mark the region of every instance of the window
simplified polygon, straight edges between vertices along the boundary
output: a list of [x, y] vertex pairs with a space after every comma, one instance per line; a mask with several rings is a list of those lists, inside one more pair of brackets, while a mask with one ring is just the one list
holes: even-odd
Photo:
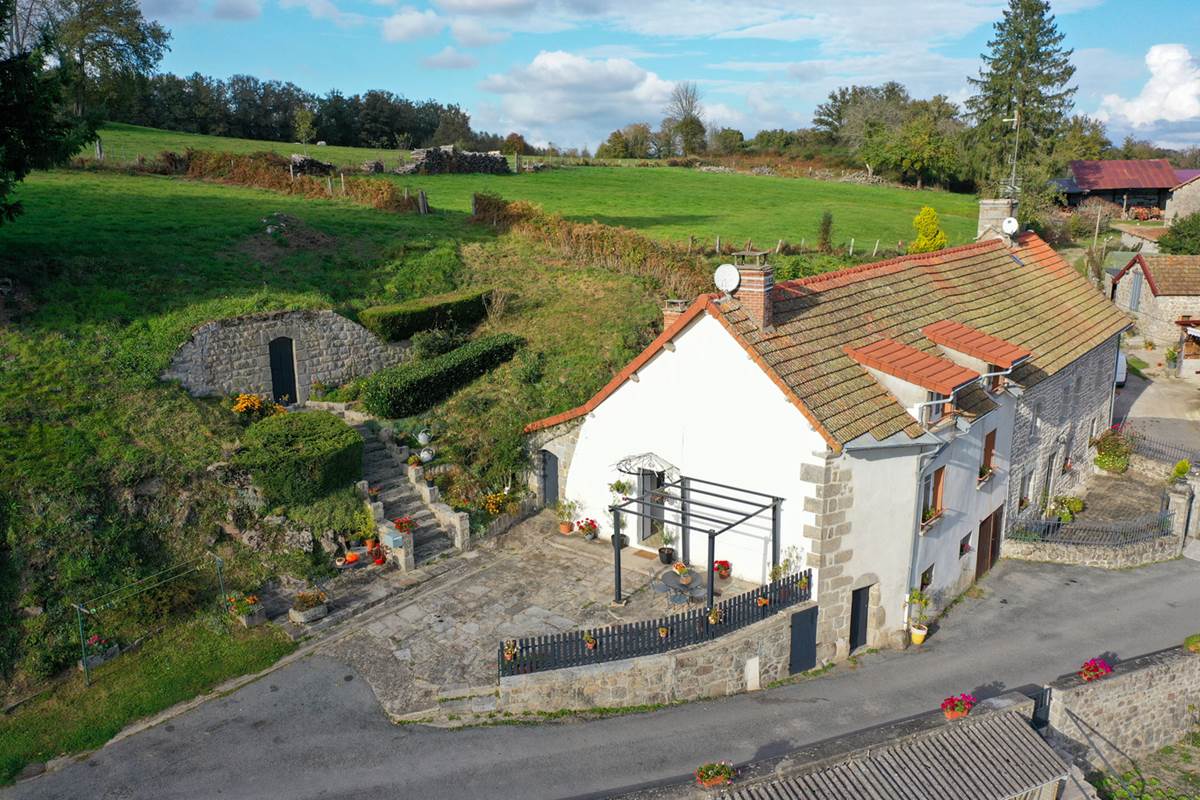
[[1143, 277], [1139, 269], [1132, 272], [1133, 281], [1132, 279], [1129, 310], [1133, 312], [1137, 312], [1140, 304], [1140, 297]]
[[1074, 435], [1073, 430], [1068, 432], [1067, 438], [1065, 442], [1064, 447], [1061, 468], [1061, 473], [1065, 474], [1071, 471], [1072, 467], [1072, 461], [1071, 456], [1073, 445], [1073, 437]]
[[994, 429], [987, 433], [984, 440], [982, 458], [979, 473], [980, 479], [986, 478], [993, 471], [993, 460], [996, 437], [996, 430]]
[[927, 523], [938, 517], [942, 511], [942, 502], [944, 475], [944, 467], [940, 467], [932, 473], [925, 476], [922, 483], [922, 523]]
[[997, 365], [991, 364], [987, 364], [987, 372], [992, 375], [989, 379], [988, 387], [991, 392], [996, 393], [1000, 392], [1005, 387], [1005, 376], [1000, 374], [994, 374], [1002, 371]]
[[947, 409], [947, 396], [933, 392], [929, 392], [927, 398], [929, 405], [924, 406], [924, 420], [925, 424], [930, 425], [940, 420], [945, 416]]
[[970, 542], [971, 538], [971, 534], [968, 534], [960, 540], [959, 553], [960, 558], [968, 554], [971, 550], [971, 546]]
[[1022, 509], [1029, 505], [1032, 485], [1032, 473], [1027, 473], [1022, 475], [1019, 484], [1019, 489], [1018, 508]]
[[1041, 411], [1039, 403], [1035, 403], [1030, 406], [1030, 421], [1029, 434], [1030, 442], [1034, 440], [1041, 434]]
[[1089, 442], [1094, 441], [1097, 435], [1098, 419], [1094, 418], [1090, 421], [1089, 436]]
[[920, 580], [920, 588], [922, 592], [927, 591], [933, 582], [934, 572], [934, 565], [930, 565], [927, 569], [922, 572]]

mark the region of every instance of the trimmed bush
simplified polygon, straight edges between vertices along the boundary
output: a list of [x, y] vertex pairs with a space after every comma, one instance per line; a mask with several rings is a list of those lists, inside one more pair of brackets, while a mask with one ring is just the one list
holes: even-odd
[[490, 292], [476, 290], [420, 299], [399, 304], [369, 307], [358, 314], [358, 320], [362, 325], [387, 341], [398, 341], [410, 338], [416, 332], [432, 328], [449, 328], [470, 326], [486, 317], [486, 302]]
[[458, 388], [511, 358], [523, 341], [513, 334], [497, 334], [476, 340], [448, 353], [431, 359], [412, 362], [379, 371], [366, 380], [362, 393], [363, 404], [369, 412], [378, 416], [393, 418], [407, 417], [423, 412], [450, 395]]
[[243, 438], [244, 449], [235, 455], [233, 463], [250, 471], [254, 484], [262, 490], [270, 506], [286, 506], [308, 504], [333, 491], [361, 479], [363, 442], [359, 434], [343, 421], [330, 413], [317, 411], [288, 413], [269, 417], [251, 425]]

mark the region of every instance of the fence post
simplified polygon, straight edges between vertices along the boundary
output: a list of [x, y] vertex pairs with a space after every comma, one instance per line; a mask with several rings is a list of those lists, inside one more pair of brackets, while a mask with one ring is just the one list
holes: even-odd
[[223, 562], [219, 556], [210, 553], [214, 560], [218, 580], [221, 602], [221, 609], [224, 613], [229, 611], [228, 597], [226, 593], [222, 570]]
[[90, 671], [87, 658], [83, 618], [83, 612], [81, 608], [78, 604], [74, 604], [77, 618], [77, 624], [80, 642], [81, 662], [85, 679], [85, 686], [90, 686]]
[[612, 542], [614, 553], [614, 596], [613, 605], [622, 605], [621, 567], [620, 524], [619, 510], [613, 507], [613, 525], [614, 531], [612, 537]]

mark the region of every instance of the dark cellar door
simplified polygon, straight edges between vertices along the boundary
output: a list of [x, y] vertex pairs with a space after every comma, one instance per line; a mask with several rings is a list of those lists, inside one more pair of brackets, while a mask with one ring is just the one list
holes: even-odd
[[296, 386], [293, 340], [288, 337], [280, 337], [271, 341], [269, 345], [269, 356], [274, 400], [279, 403], [290, 404], [298, 401]]

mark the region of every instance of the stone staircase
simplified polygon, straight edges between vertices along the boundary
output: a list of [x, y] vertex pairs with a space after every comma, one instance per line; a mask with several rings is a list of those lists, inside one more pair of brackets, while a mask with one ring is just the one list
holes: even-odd
[[401, 465], [396, 464], [370, 426], [362, 423], [353, 426], [364, 440], [363, 463], [363, 476], [369, 487], [380, 489], [378, 500], [383, 503], [385, 519], [390, 520], [407, 515], [413, 519], [413, 557], [418, 566], [452, 550], [454, 546], [449, 535], [439, 524], [410, 483]]

